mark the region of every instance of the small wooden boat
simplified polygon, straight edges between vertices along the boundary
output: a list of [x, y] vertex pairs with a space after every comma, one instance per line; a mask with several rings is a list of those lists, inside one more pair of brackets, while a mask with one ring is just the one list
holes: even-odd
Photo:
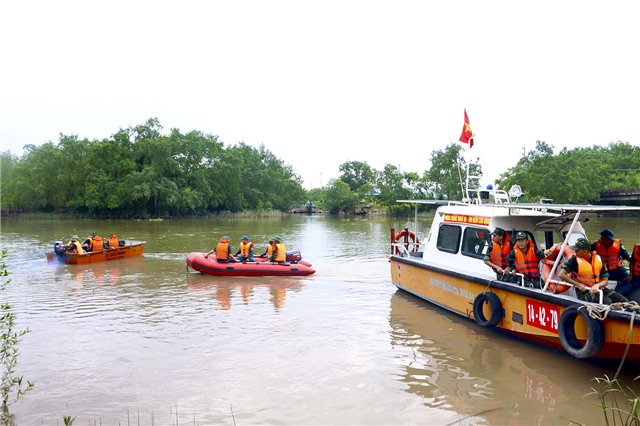
[[207, 258], [205, 258], [206, 253], [196, 252], [192, 252], [187, 255], [186, 262], [187, 266], [204, 274], [222, 276], [306, 276], [315, 273], [315, 270], [311, 268], [311, 264], [301, 259], [299, 252], [288, 252], [287, 257], [288, 261], [283, 263], [271, 262], [264, 258], [256, 257], [254, 262], [217, 262], [215, 255], [211, 255]]
[[75, 253], [69, 253], [65, 252], [62, 241], [57, 241], [54, 245], [54, 250], [50, 252], [45, 253], [48, 262], [58, 262], [66, 264], [83, 264], [108, 261], [142, 255], [146, 241], [125, 240], [121, 240], [121, 245], [118, 247], [104, 249], [99, 251], [87, 252], [81, 254]]

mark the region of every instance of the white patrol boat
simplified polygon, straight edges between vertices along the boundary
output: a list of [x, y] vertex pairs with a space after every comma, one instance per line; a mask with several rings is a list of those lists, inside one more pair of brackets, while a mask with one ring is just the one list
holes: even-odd
[[[497, 280], [496, 273], [484, 263], [483, 258], [492, 250], [491, 233], [497, 227], [504, 229], [514, 243], [515, 232], [525, 232], [538, 248], [551, 249], [565, 255], [571, 255], [570, 248], [577, 239], [587, 237], [580, 221], [590, 214], [620, 210], [640, 210], [639, 207], [617, 206], [569, 205], [545, 203], [514, 203], [510, 194], [518, 196], [521, 191], [516, 187], [509, 192], [495, 189], [466, 190], [467, 196], [462, 202], [418, 200], [398, 200], [399, 202], [416, 204], [416, 224], [418, 204], [439, 204], [430, 229], [421, 243], [416, 233], [408, 229], [391, 231], [390, 271], [392, 283], [400, 289], [457, 314], [470, 318], [483, 327], [492, 327], [524, 339], [564, 351], [577, 358], [625, 359], [636, 363], [640, 362], [640, 321], [638, 305], [634, 302], [605, 305], [578, 300], [573, 287], [555, 278], [564, 256], [541, 262], [544, 288], [533, 288], [526, 285], [522, 279], [515, 283]], [[629, 297], [640, 301], [640, 289], [636, 289]]]

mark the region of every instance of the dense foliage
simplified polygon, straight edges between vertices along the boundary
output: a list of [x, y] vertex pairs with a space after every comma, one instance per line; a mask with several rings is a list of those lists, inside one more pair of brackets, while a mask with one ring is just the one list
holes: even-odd
[[[502, 190], [518, 184], [525, 192], [521, 201], [536, 202], [544, 198], [551, 198], [554, 202], [579, 204], [600, 202], [602, 191], [640, 187], [640, 148], [623, 142], [611, 143], [606, 147], [595, 146], [570, 150], [565, 148], [554, 156], [553, 147], [538, 140], [535, 148], [504, 173], [496, 183]], [[328, 195], [325, 200], [321, 191], [309, 194], [313, 200], [331, 211], [357, 211], [356, 200], [365, 201], [378, 205], [393, 213], [405, 211], [406, 207], [396, 200], [413, 198], [462, 200], [462, 184], [469, 168], [469, 176], [481, 176], [479, 164], [470, 163], [463, 158], [463, 147], [459, 144], [451, 144], [441, 151], [433, 151], [430, 160], [431, 166], [421, 176], [414, 172], [402, 173], [394, 166], [387, 164], [382, 171], [372, 169], [365, 163], [354, 161], [343, 163], [339, 169], [342, 173], [339, 179], [330, 182], [326, 190]], [[472, 181], [470, 188], [477, 188], [477, 181]]]
[[[195, 131], [183, 135], [176, 128], [164, 136], [157, 119], [149, 119], [145, 124], [118, 131], [111, 138], [91, 141], [61, 134], [58, 144], [50, 142], [38, 147], [29, 144], [20, 159], [4, 152], [0, 159], [2, 207], [3, 211], [32, 212], [71, 212], [98, 217], [152, 217], [209, 214], [223, 211], [268, 210], [286, 211], [292, 208], [313, 205], [332, 213], [360, 213], [374, 207], [394, 214], [407, 211], [410, 207], [396, 202], [405, 199], [438, 199], [461, 200], [466, 175], [481, 176], [481, 166], [464, 158], [464, 145], [457, 143], [431, 153], [430, 167], [422, 173], [400, 171], [397, 166], [387, 164], [379, 171], [360, 161], [347, 161], [339, 166], [340, 176], [323, 187], [304, 192], [298, 175], [263, 146], [257, 149], [242, 143], [226, 147], [214, 136]], [[597, 203], [603, 190], [640, 186], [640, 148], [621, 142], [604, 147], [564, 149], [554, 156], [553, 147], [538, 140], [535, 148], [499, 177], [497, 184], [505, 190], [516, 184], [524, 190], [524, 200], [532, 202], [548, 197], [559, 203]], [[473, 180], [470, 188], [477, 188], [479, 181]]]
[[[311, 200], [333, 213], [342, 212], [357, 212], [362, 204], [377, 206], [393, 214], [405, 212], [411, 207], [397, 202], [399, 200], [414, 199], [444, 199], [459, 200], [463, 198], [461, 181], [466, 175], [468, 165], [470, 175], [480, 175], [480, 165], [473, 163], [469, 164], [463, 157], [463, 147], [459, 144], [449, 144], [444, 150], [431, 152], [431, 168], [425, 171], [422, 176], [415, 172], [401, 172], [396, 165], [386, 164], [381, 171], [371, 168], [366, 162], [350, 161], [343, 163], [339, 169], [342, 175], [328, 183], [326, 188], [309, 192]], [[469, 187], [477, 189], [477, 180]]]
[[611, 143], [606, 147], [597, 147], [578, 148], [571, 150], [563, 149], [557, 155], [553, 155], [553, 147], [538, 140], [535, 149], [519, 160], [517, 164], [502, 174], [498, 182], [502, 188], [508, 188], [515, 184], [521, 186], [525, 193], [527, 201], [534, 202], [544, 198], [550, 198], [559, 203], [596, 203], [600, 201], [601, 191], [631, 187], [640, 187], [640, 147], [635, 147], [623, 142]]
[[273, 209], [285, 211], [306, 198], [299, 178], [291, 169], [262, 146], [258, 150], [243, 143], [226, 147], [214, 136], [195, 131], [184, 134], [173, 128], [168, 135], [161, 135], [161, 127], [156, 119], [150, 119], [145, 124], [119, 131], [110, 138], [101, 140], [81, 140], [74, 136], [61, 135], [57, 145], [50, 142], [38, 147], [31, 145], [25, 146], [25, 154], [19, 159], [6, 153], [2, 154], [2, 209], [22, 212], [71, 212], [102, 217], [150, 217], [202, 214], [211, 212]]

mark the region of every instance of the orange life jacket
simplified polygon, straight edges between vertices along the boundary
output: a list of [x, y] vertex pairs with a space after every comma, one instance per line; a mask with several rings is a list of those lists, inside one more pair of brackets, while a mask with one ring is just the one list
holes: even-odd
[[221, 239], [219, 243], [216, 246], [216, 256], [217, 260], [225, 260], [229, 259], [229, 255], [230, 247], [229, 241], [225, 239]]
[[600, 239], [595, 242], [595, 249], [597, 253], [610, 271], [623, 267], [623, 263], [620, 257], [620, 251], [621, 245], [619, 239], [614, 239], [610, 247], [606, 247]]
[[118, 237], [114, 235], [110, 235], [108, 242], [109, 247], [111, 248], [115, 248], [119, 247], [119, 241]]
[[69, 241], [67, 244], [68, 251], [69, 253], [73, 253], [84, 254], [85, 252], [80, 243], [81, 242], [75, 241]]
[[239, 247], [240, 255], [245, 258], [248, 258], [250, 254], [251, 250], [254, 246], [253, 242], [249, 242], [247, 243], [241, 242]]
[[277, 243], [276, 245], [275, 252], [275, 259], [273, 259], [277, 262], [285, 262], [286, 260], [286, 249], [285, 245], [281, 243]]
[[635, 244], [630, 259], [631, 273], [631, 277], [633, 278], [640, 277], [640, 244]]
[[600, 273], [602, 269], [603, 265], [602, 259], [596, 252], [592, 252], [591, 262], [576, 256], [578, 266], [578, 270], [577, 279], [581, 282], [585, 284], [590, 287], [596, 284], [600, 281]]
[[532, 241], [529, 240], [526, 253], [523, 253], [518, 245], [514, 245], [515, 257], [515, 265], [517, 272], [521, 273], [527, 277], [532, 278], [539, 278], [540, 274], [539, 267], [539, 260], [536, 254], [535, 247]]
[[102, 251], [104, 248], [104, 242], [101, 236], [96, 236], [90, 239], [90, 243], [92, 251]]
[[508, 265], [507, 261], [507, 257], [511, 250], [511, 245], [509, 241], [504, 241], [502, 246], [494, 242], [493, 245], [492, 250], [489, 254], [491, 263], [499, 266], [500, 268], [505, 269]]

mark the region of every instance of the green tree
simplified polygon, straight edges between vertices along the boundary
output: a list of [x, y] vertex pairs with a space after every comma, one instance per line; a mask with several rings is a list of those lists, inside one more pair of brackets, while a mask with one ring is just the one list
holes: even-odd
[[366, 162], [354, 161], [349, 161], [341, 164], [339, 167], [340, 174], [339, 179], [348, 185], [351, 191], [358, 191], [359, 188], [364, 185], [372, 185], [375, 180], [375, 172]]
[[15, 208], [24, 211], [43, 211], [47, 212], [65, 209], [67, 204], [65, 197], [65, 189], [60, 187], [62, 179], [60, 175], [66, 166], [61, 152], [53, 143], [49, 142], [39, 147], [32, 145], [25, 146], [23, 155], [14, 166], [7, 181], [3, 181], [3, 186], [7, 186], [7, 193], [9, 200], [14, 202]]
[[330, 213], [335, 214], [342, 212], [348, 213], [354, 211], [357, 200], [357, 196], [349, 187], [346, 183], [339, 179], [331, 179], [328, 184], [325, 195], [324, 206]]
[[307, 201], [314, 203], [318, 207], [322, 209], [327, 209], [325, 202], [326, 194], [326, 188], [313, 188], [308, 191], [306, 195]]
[[11, 187], [12, 177], [15, 166], [17, 163], [17, 158], [7, 151], [0, 153], [0, 204], [4, 210], [15, 210], [17, 206], [16, 192]]
[[[463, 189], [465, 185], [467, 170], [467, 162], [462, 155], [462, 147], [458, 144], [450, 144], [443, 150], [437, 151], [433, 151], [431, 155], [431, 168], [426, 172], [424, 181], [424, 189], [432, 194], [436, 199], [463, 200]], [[480, 166], [476, 164], [469, 164], [469, 172], [470, 176], [480, 176]], [[471, 180], [469, 185], [470, 189], [476, 189], [478, 186], [478, 180]]]
[[[180, 211], [186, 214], [204, 213], [215, 198], [212, 186], [208, 179], [208, 170], [220, 161], [224, 145], [219, 141], [217, 136], [205, 134], [198, 131], [192, 131], [184, 135], [176, 129], [172, 129], [170, 137], [173, 145], [177, 147], [175, 157], [180, 171], [179, 186], [181, 188]], [[213, 207], [217, 207], [216, 203]]]
[[617, 143], [610, 143], [605, 157], [603, 161], [607, 166], [607, 174], [608, 178], [603, 189], [611, 189], [640, 186], [640, 147], [633, 146], [627, 142], [618, 141]]
[[129, 131], [121, 130], [111, 138], [90, 144], [90, 153], [86, 161], [85, 190], [84, 207], [92, 214], [100, 216], [116, 216], [119, 211], [121, 216], [126, 216], [125, 211], [131, 207], [128, 188], [126, 182], [127, 177], [136, 172], [137, 168], [129, 137]]
[[637, 186], [639, 179], [640, 164], [638, 148], [620, 142], [606, 147], [583, 147], [570, 150], [564, 148], [557, 155], [553, 155], [552, 147], [544, 142], [536, 141], [536, 148], [520, 160], [516, 166], [507, 170], [498, 181], [501, 187], [508, 188], [515, 184], [520, 185], [524, 192], [526, 201], [535, 202], [542, 198], [552, 198], [555, 202], [580, 204], [599, 202], [601, 190], [620, 188], [626, 186]]
[[412, 192], [405, 184], [406, 182], [404, 173], [403, 175], [396, 166], [390, 164], [386, 164], [382, 172], [379, 173], [377, 181], [377, 186], [380, 192], [379, 199], [381, 206], [385, 207], [393, 214], [399, 213], [406, 210], [406, 206], [398, 204], [396, 200], [403, 199], [410, 199], [412, 196]]
[[[63, 167], [56, 171], [52, 171], [51, 179], [55, 176], [56, 188], [52, 192], [61, 196], [61, 205], [57, 204], [54, 208], [63, 210], [70, 209], [82, 211], [86, 211], [86, 207], [84, 203], [86, 191], [85, 180], [86, 175], [91, 171], [86, 168], [86, 160], [90, 155], [91, 148], [90, 143], [87, 139], [78, 139], [77, 135], [61, 135], [58, 144], [58, 153], [57, 160], [61, 162]], [[50, 168], [53, 164], [50, 162], [46, 162]]]
[[548, 198], [552, 196], [547, 192], [546, 196], [540, 193], [553, 185], [553, 181], [558, 179], [553, 172], [556, 162], [553, 153], [553, 147], [542, 141], [536, 141], [536, 147], [518, 161], [517, 165], [503, 173], [497, 183], [502, 188], [508, 189], [515, 185], [519, 185], [524, 191], [524, 200], [532, 202], [537, 201], [541, 198]]

